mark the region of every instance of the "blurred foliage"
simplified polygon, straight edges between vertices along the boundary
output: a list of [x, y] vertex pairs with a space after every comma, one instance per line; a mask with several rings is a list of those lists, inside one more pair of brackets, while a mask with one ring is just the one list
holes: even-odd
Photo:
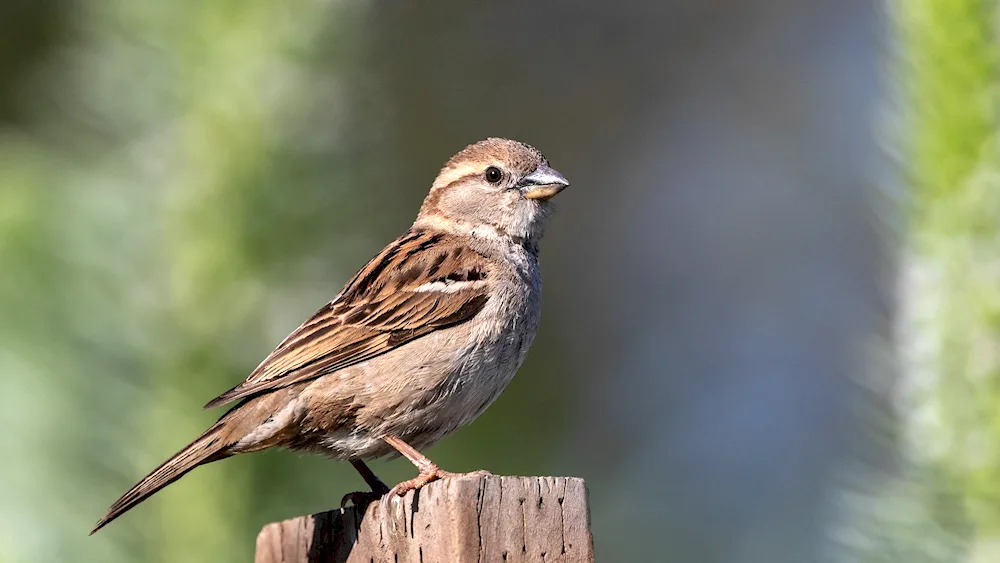
[[877, 497], [877, 519], [888, 525], [867, 530], [871, 535], [885, 534], [868, 547], [868, 561], [1000, 561], [1000, 212], [1000, 170], [998, 100], [1000, 81], [1000, 45], [996, 31], [1000, 6], [995, 0], [894, 0], [890, 5], [898, 40], [898, 66], [894, 74], [901, 95], [900, 126], [895, 143], [900, 152], [907, 193], [897, 328], [902, 374], [896, 405], [902, 419], [902, 479], [890, 481]]
[[906, 372], [914, 398], [910, 443], [918, 455], [939, 465], [944, 473], [961, 490], [979, 533], [1000, 535], [1000, 345], [1000, 157], [997, 140], [1000, 124], [997, 113], [1000, 90], [1000, 48], [995, 29], [1000, 7], [996, 2], [964, 0], [955, 2], [911, 2], [900, 4], [899, 15], [907, 59], [909, 103], [907, 162], [911, 163], [912, 211], [903, 300], [904, 322], [911, 324], [905, 340]]

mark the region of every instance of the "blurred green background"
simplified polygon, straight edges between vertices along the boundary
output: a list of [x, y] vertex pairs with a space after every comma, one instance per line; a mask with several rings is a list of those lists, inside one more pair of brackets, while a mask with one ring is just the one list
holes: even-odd
[[[317, 0], [260, 1], [0, 0], [0, 425], [0, 562], [251, 561], [256, 532], [267, 522], [330, 508], [363, 483], [348, 465], [279, 451], [242, 456], [196, 470], [91, 538], [85, 533], [115, 498], [219, 416], [199, 406], [242, 379], [280, 339], [331, 297], [368, 258], [409, 225], [439, 166], [458, 149], [485, 136], [510, 136], [536, 145], [574, 184], [560, 198], [542, 250], [546, 302], [542, 330], [519, 376], [486, 415], [428, 452], [444, 469], [583, 476], [590, 488], [596, 548], [601, 561], [793, 562], [812, 561], [1000, 561], [1000, 159], [997, 154], [1000, 4], [995, 0], [814, 0], [438, 3]], [[372, 465], [387, 483], [413, 476], [409, 463], [397, 461]]]

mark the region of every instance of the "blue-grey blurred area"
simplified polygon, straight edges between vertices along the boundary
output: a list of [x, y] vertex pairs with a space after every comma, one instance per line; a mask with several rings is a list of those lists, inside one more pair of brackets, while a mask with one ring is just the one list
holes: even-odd
[[[199, 406], [242, 379], [279, 340], [333, 295], [359, 266], [408, 226], [440, 165], [464, 145], [487, 136], [508, 136], [536, 145], [573, 184], [560, 197], [542, 249], [546, 301], [542, 328], [527, 361], [506, 393], [482, 418], [425, 453], [447, 470], [582, 476], [587, 480], [599, 561], [795, 563], [832, 558], [844, 512], [835, 505], [842, 469], [859, 458], [881, 464], [879, 446], [865, 436], [866, 393], [856, 385], [871, 341], [884, 330], [886, 257], [873, 197], [882, 23], [877, 7], [859, 0], [448, 2], [249, 1], [0, 1], [0, 357], [0, 562], [249, 561], [261, 524], [332, 507], [363, 483], [347, 464], [281, 452], [246, 455], [196, 470], [91, 538], [85, 535], [112, 500], [219, 416]], [[413, 467], [401, 460], [372, 465], [387, 482], [413, 476]]]

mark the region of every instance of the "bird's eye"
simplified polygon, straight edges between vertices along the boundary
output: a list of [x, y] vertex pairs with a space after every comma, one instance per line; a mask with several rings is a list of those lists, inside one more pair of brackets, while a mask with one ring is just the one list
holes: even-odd
[[488, 182], [492, 184], [496, 184], [500, 182], [503, 178], [503, 174], [500, 169], [494, 166], [491, 166], [486, 169], [485, 178]]

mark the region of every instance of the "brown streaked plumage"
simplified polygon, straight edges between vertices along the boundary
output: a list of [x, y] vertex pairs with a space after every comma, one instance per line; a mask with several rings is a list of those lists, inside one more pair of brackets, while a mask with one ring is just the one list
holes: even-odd
[[243, 382], [205, 405], [213, 407], [240, 400], [212, 427], [130, 489], [98, 521], [95, 531], [197, 466], [237, 454], [278, 446], [350, 460], [374, 492], [346, 496], [358, 503], [389, 491], [362, 461], [398, 452], [416, 465], [420, 475], [393, 488], [399, 495], [437, 478], [450, 476], [417, 451], [476, 418], [502, 391], [522, 361], [533, 338], [540, 314], [540, 278], [536, 253], [550, 206], [547, 200], [569, 184], [532, 146], [504, 139], [488, 139], [465, 148], [446, 163], [436, 179], [412, 227], [362, 268], [337, 296], [280, 343]]
[[[381, 354], [435, 330], [463, 322], [480, 311], [488, 298], [484, 287], [467, 289], [454, 293], [448, 301], [439, 301], [434, 293], [413, 291], [414, 287], [433, 282], [466, 281], [485, 278], [485, 258], [455, 242], [453, 236], [412, 229], [387, 247], [364, 267], [347, 285], [338, 297], [322, 308], [281, 343], [251, 374], [244, 382], [209, 402], [205, 408], [216, 407], [237, 399], [315, 378]], [[385, 271], [397, 271], [394, 277], [383, 276]]]

